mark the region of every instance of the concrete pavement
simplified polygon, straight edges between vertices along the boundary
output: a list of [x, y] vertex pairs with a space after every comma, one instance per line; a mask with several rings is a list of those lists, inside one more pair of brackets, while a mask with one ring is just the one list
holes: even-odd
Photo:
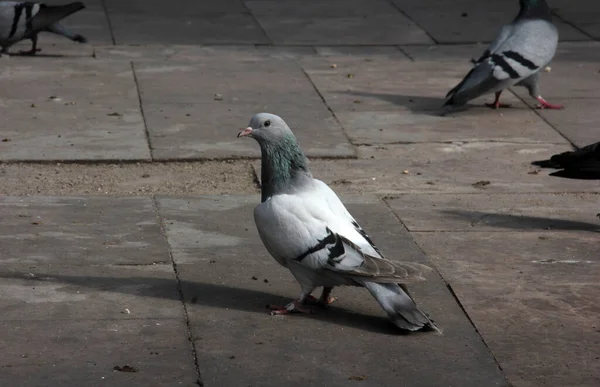
[[[586, 1], [550, 1], [562, 42], [549, 72], [542, 73], [542, 93], [547, 100], [567, 106], [563, 111], [538, 111], [523, 89], [502, 95], [514, 107], [495, 111], [481, 107], [486, 97], [472, 102], [469, 110], [440, 115], [444, 94], [461, 79], [502, 23], [516, 15], [518, 1], [336, 1], [178, 1], [94, 0], [64, 23], [91, 39], [91, 45], [78, 45], [49, 35], [40, 37], [41, 56], [0, 58], [0, 139], [0, 321], [3, 349], [0, 353], [1, 386], [353, 386], [597, 386], [600, 382], [599, 274], [600, 183], [552, 178], [529, 162], [599, 140], [597, 103], [600, 99], [600, 8]], [[333, 186], [388, 258], [424, 262], [437, 269], [414, 289], [415, 297], [445, 333], [398, 334], [366, 291], [359, 289], [335, 289], [339, 302], [313, 316], [269, 317], [263, 306], [297, 296], [298, 284], [264, 250], [253, 224], [252, 209], [259, 201], [258, 145], [234, 138], [238, 130], [259, 110], [279, 114], [290, 124], [311, 161], [312, 174]]]

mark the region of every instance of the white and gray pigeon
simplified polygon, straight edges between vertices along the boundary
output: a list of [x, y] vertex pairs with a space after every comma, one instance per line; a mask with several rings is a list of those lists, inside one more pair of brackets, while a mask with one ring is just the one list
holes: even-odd
[[324, 305], [332, 302], [331, 292], [334, 286], [357, 286], [366, 288], [398, 327], [410, 331], [427, 328], [439, 331], [433, 321], [416, 306], [405, 285], [424, 279], [421, 274], [432, 269], [419, 263], [392, 261], [385, 259], [370, 238], [347, 210], [336, 194], [323, 182], [313, 178], [307, 166], [307, 160], [290, 128], [279, 116], [260, 112], [252, 118], [248, 127], [239, 132], [238, 137], [252, 137], [259, 143], [261, 150], [261, 170], [262, 196], [261, 203], [254, 210], [255, 222], [260, 236], [267, 250], [280, 264], [289, 269], [301, 286], [300, 297], [285, 306], [269, 306], [272, 314], [286, 314], [292, 312], [313, 312], [303, 304], [316, 299], [310, 294], [318, 287], [323, 287], [323, 292], [317, 303]]
[[81, 35], [72, 32], [60, 24], [59, 21], [76, 12], [86, 7], [82, 2], [74, 2], [66, 5], [52, 6], [41, 3], [5, 1], [0, 1], [0, 55], [8, 53], [8, 49], [14, 44], [22, 40], [30, 39], [32, 42], [32, 47], [30, 51], [23, 52], [23, 54], [35, 55], [38, 50], [37, 45], [38, 34], [41, 32], [51, 32], [68, 38], [74, 41], [82, 43], [86, 43], [87, 39]]
[[510, 105], [500, 104], [499, 99], [503, 90], [514, 85], [526, 87], [531, 97], [539, 102], [538, 108], [562, 109], [563, 106], [549, 103], [540, 95], [539, 86], [539, 71], [550, 63], [556, 52], [558, 41], [558, 32], [551, 19], [551, 12], [545, 0], [520, 0], [520, 11], [516, 18], [509, 24], [504, 26], [496, 38], [475, 63], [474, 67], [459, 84], [447, 93], [444, 106], [461, 106], [471, 100], [488, 93], [495, 93], [495, 102], [485, 105], [493, 108], [506, 107]]

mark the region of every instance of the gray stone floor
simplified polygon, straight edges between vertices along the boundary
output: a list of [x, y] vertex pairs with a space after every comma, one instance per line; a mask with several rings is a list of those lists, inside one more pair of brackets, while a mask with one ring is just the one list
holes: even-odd
[[[183, 1], [91, 0], [85, 10], [68, 18], [65, 24], [90, 38], [91, 44], [78, 45], [51, 35], [40, 36], [41, 56], [0, 58], [0, 280], [0, 386], [353, 386], [582, 386], [600, 386], [600, 253], [600, 182], [557, 179], [529, 165], [531, 161], [598, 140], [600, 88], [600, 6], [588, 0], [550, 0], [562, 41], [549, 71], [542, 74], [542, 95], [551, 102], [565, 104], [565, 111], [539, 111], [525, 91], [516, 88], [502, 95], [513, 108], [494, 111], [482, 107], [485, 97], [472, 102], [466, 110], [441, 115], [443, 97], [463, 76], [500, 27], [517, 13], [518, 1], [258, 0]], [[311, 316], [270, 317], [263, 306], [296, 297], [299, 285], [265, 252], [253, 224], [252, 210], [259, 200], [256, 186], [247, 175], [259, 169], [257, 144], [235, 139], [238, 130], [259, 110], [279, 114], [289, 123], [311, 160], [312, 174], [333, 186], [388, 258], [423, 262], [436, 268], [414, 291], [415, 297], [445, 332], [399, 335], [369, 295], [359, 289], [335, 289], [339, 300], [330, 309]], [[119, 172], [121, 181], [130, 169], [139, 175], [146, 164], [155, 169], [107, 192], [101, 187]], [[173, 188], [193, 167], [192, 189], [184, 194]], [[72, 187], [60, 190], [52, 181], [54, 173]], [[22, 192], [35, 185], [38, 196], [17, 196]], [[161, 187], [136, 190], [146, 180]], [[92, 167], [117, 165], [89, 176]], [[129, 364], [136, 373], [113, 370]]]

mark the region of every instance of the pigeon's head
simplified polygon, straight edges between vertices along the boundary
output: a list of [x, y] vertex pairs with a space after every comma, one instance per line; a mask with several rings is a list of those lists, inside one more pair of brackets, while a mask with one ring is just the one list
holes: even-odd
[[291, 130], [282, 118], [276, 115], [268, 113], [258, 113], [252, 117], [247, 128], [241, 130], [237, 137], [250, 137], [255, 139], [260, 143], [277, 143], [285, 139], [294, 138], [294, 136]]

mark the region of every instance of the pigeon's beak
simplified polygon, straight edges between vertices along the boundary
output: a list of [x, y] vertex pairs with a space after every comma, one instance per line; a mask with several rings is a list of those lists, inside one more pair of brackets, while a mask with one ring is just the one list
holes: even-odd
[[238, 133], [237, 137], [244, 137], [249, 136], [252, 134], [253, 130], [251, 127], [246, 127], [248, 128], [243, 129]]

